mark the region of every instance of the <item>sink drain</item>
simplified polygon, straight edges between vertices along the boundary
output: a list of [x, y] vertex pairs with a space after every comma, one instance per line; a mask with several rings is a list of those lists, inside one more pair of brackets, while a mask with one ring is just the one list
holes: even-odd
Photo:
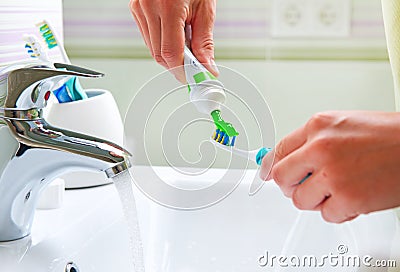
[[71, 262], [67, 263], [67, 264], [65, 268], [65, 272], [78, 272], [80, 271], [78, 267], [75, 263]]

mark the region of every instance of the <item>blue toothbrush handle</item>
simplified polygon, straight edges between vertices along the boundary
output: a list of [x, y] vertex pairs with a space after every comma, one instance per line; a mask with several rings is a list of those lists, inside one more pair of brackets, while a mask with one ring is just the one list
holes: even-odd
[[264, 147], [262, 148], [257, 152], [256, 157], [256, 161], [257, 165], [261, 166], [263, 158], [273, 149], [271, 148], [266, 148]]
[[307, 180], [312, 174], [313, 173], [309, 173], [298, 183], [301, 184]]
[[[262, 147], [258, 152], [256, 156], [256, 161], [257, 165], [261, 166], [263, 158], [272, 150], [272, 148], [268, 148]], [[298, 183], [301, 184], [307, 180], [312, 174], [313, 173], [309, 173]]]

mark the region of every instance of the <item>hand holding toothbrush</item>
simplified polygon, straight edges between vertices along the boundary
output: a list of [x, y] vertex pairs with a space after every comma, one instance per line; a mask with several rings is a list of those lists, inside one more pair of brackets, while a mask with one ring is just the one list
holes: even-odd
[[[214, 76], [218, 76], [218, 70], [215, 64], [214, 55], [213, 31], [216, 9], [216, 0], [131, 0], [130, 5], [131, 11], [137, 23], [139, 29], [151, 54], [155, 60], [166, 68], [171, 70], [179, 81], [186, 83], [185, 76], [182, 66], [183, 64], [185, 41], [189, 42], [192, 51], [196, 57]], [[191, 41], [186, 41], [186, 37], [185, 28], [188, 24], [191, 28]]]
[[[350, 220], [362, 214], [396, 207], [400, 205], [400, 113], [346, 111], [348, 112], [329, 112], [316, 114], [306, 124], [290, 134], [277, 144], [274, 150], [264, 157], [260, 177], [265, 180], [274, 179], [286, 196], [290, 197], [299, 209], [320, 211], [326, 221], [339, 223]], [[313, 173], [303, 184], [297, 182], [309, 173]]]

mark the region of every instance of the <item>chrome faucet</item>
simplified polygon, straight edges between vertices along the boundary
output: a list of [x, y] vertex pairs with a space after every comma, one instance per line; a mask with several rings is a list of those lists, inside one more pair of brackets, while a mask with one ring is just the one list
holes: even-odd
[[58, 176], [64, 173], [82, 169], [105, 172], [109, 179], [127, 170], [130, 166], [129, 159], [130, 155], [128, 151], [117, 145], [108, 141], [82, 134], [54, 127], [45, 121], [42, 111], [45, 107], [51, 91], [62, 85], [73, 76], [89, 77], [96, 78], [103, 76], [103, 74], [79, 67], [65, 64], [47, 64], [19, 67], [12, 67], [0, 73], [0, 241], [9, 241], [19, 239], [29, 235], [38, 198], [45, 187]]

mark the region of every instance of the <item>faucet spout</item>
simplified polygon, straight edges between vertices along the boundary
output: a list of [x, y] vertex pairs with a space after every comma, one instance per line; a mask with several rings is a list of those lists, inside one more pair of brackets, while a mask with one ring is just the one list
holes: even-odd
[[77, 170], [83, 170], [103, 172], [110, 178], [128, 170], [131, 165], [129, 161], [130, 153], [117, 145], [110, 142], [93, 137], [53, 127], [41, 118], [34, 120], [6, 120], [11, 136], [17, 140], [17, 149], [9, 154], [10, 158], [7, 163], [0, 161], [1, 172], [0, 177], [0, 230], [0, 241], [7, 241], [19, 239], [27, 236], [30, 232], [38, 199], [44, 188], [53, 180], [60, 175]]
[[55, 127], [49, 124], [42, 116], [42, 110], [46, 105], [47, 93], [72, 76], [99, 77], [103, 74], [72, 65], [54, 64], [54, 67], [62, 70], [53, 69], [48, 67], [36, 67], [12, 69], [6, 73], [0, 76], [0, 138], [2, 149], [0, 156], [0, 242], [20, 239], [30, 234], [35, 210], [40, 194], [49, 183], [57, 177], [62, 174], [78, 170], [84, 170], [104, 172], [108, 178], [112, 178], [127, 170], [131, 166], [129, 161], [130, 153], [123, 148], [111, 142], [98, 138]]

